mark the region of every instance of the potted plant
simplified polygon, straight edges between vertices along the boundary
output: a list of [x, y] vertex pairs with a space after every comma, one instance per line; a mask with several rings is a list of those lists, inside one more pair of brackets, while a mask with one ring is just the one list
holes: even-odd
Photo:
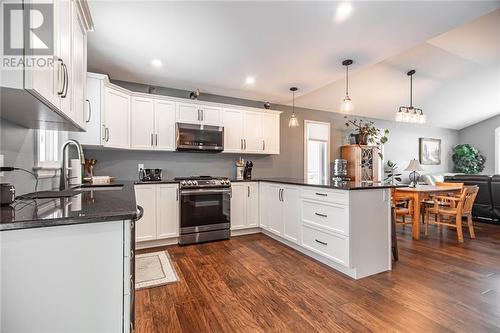
[[354, 133], [355, 140], [356, 144], [361, 145], [367, 145], [369, 144], [377, 147], [379, 151], [379, 155], [382, 160], [383, 157], [380, 151], [380, 147], [384, 144], [388, 142], [389, 129], [382, 130], [376, 127], [373, 121], [365, 121], [361, 119], [350, 119], [346, 116], [344, 117], [347, 119], [345, 124], [347, 128], [353, 127], [357, 133]]
[[486, 158], [482, 155], [478, 149], [473, 146], [469, 144], [460, 144], [454, 147], [453, 152], [452, 158], [454, 163], [455, 171], [460, 173], [471, 174], [477, 174], [483, 171]]
[[394, 162], [390, 160], [386, 163], [386, 167], [385, 171], [386, 177], [383, 181], [387, 184], [396, 185], [396, 184], [401, 182], [402, 180], [402, 175], [403, 174], [399, 173], [397, 163]]

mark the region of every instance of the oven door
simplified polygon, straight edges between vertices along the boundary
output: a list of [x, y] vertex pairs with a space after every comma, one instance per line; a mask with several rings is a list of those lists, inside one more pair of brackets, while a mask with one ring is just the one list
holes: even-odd
[[202, 125], [178, 123], [176, 125], [176, 141], [178, 151], [193, 151], [222, 152], [224, 148], [224, 128], [217, 126]]
[[226, 229], [230, 229], [230, 208], [231, 188], [214, 188], [212, 189], [189, 189], [181, 190], [180, 195], [180, 233], [183, 234], [217, 230]]

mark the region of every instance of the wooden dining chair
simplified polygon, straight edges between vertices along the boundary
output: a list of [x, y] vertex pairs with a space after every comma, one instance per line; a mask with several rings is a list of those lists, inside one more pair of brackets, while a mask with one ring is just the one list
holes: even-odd
[[[435, 194], [431, 194], [429, 197], [421, 201], [422, 223], [426, 223], [426, 218], [428, 218], [434, 206], [434, 200]], [[461, 193], [465, 185], [464, 183], [439, 182], [438, 182], [436, 182], [435, 185], [437, 187], [460, 187], [460, 193], [454, 192], [450, 192], [440, 195], [449, 196], [460, 196]], [[447, 205], [449, 202], [441, 202], [441, 204]], [[434, 215], [435, 221], [437, 221], [437, 215]]]
[[[434, 213], [437, 217], [436, 221], [431, 221], [428, 217], [425, 226], [425, 235], [428, 236], [428, 228], [429, 224], [442, 225], [457, 228], [457, 233], [458, 241], [463, 242], [462, 220], [465, 216], [471, 238], [474, 239], [475, 235], [472, 218], [472, 208], [480, 187], [477, 186], [465, 186], [461, 192], [460, 196], [434, 196], [434, 206], [432, 207], [430, 212]], [[451, 223], [454, 218], [455, 223]], [[447, 220], [443, 221], [444, 216]]]
[[[403, 228], [407, 224], [412, 224], [411, 220], [407, 222], [406, 219], [407, 216], [412, 217], [413, 213], [414, 206], [413, 199], [411, 196], [406, 195], [402, 193], [393, 192], [393, 198], [394, 212], [396, 223], [403, 224]], [[401, 217], [401, 222], [398, 221], [398, 217]]]

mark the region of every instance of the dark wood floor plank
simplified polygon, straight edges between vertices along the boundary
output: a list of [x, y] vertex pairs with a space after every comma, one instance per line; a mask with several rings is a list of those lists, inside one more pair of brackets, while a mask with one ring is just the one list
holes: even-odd
[[137, 291], [136, 296], [136, 333], [191, 332], [416, 332], [500, 332], [500, 226], [476, 223], [476, 240], [465, 239], [463, 245], [457, 242], [455, 230], [431, 228], [430, 236], [415, 242], [411, 236], [411, 227], [398, 228], [400, 260], [391, 271], [356, 281], [262, 234], [234, 237], [230, 240], [191, 246], [171, 246], [167, 248], [180, 281], [173, 284]]

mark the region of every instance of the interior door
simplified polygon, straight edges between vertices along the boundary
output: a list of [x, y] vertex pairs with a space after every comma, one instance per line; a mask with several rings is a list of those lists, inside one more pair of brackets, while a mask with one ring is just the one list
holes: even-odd
[[104, 126], [105, 124], [105, 147], [124, 148], [129, 148], [129, 126], [130, 104], [130, 99], [127, 94], [110, 87], [106, 87], [105, 92], [105, 106], [104, 111], [105, 121]]
[[269, 154], [280, 154], [280, 115], [270, 114], [262, 114], [262, 126], [263, 130], [262, 134], [263, 136], [263, 147], [264, 153]]
[[156, 206], [157, 210], [156, 221], [156, 238], [158, 239], [162, 238], [177, 237], [179, 234], [179, 201], [178, 184], [163, 184], [161, 185], [156, 185]]
[[157, 150], [174, 151], [175, 149], [175, 103], [170, 101], [155, 100], [155, 130], [156, 134], [155, 143], [155, 147]]
[[300, 191], [298, 188], [290, 186], [283, 186], [282, 196], [283, 202], [282, 201], [283, 207], [283, 224], [282, 228], [284, 237], [293, 242], [298, 244], [300, 237], [301, 206], [300, 203]]
[[245, 111], [244, 118], [244, 129], [245, 137], [244, 148], [245, 152], [250, 153], [263, 153], [262, 128], [262, 113], [257, 112]]
[[231, 223], [231, 229], [234, 230], [245, 228], [246, 224], [246, 193], [246, 188], [245, 183], [241, 182], [242, 183], [234, 183], [231, 185], [232, 191], [231, 201], [230, 205]]
[[201, 108], [202, 112], [201, 117], [202, 115], [202, 123], [208, 125], [220, 126], [222, 123], [221, 116], [222, 118], [222, 109], [218, 107], [208, 106], [207, 107], [206, 105]]
[[223, 113], [224, 135], [224, 152], [230, 153], [233, 152], [241, 152], [243, 148], [243, 119], [244, 111], [235, 109], [224, 109]]
[[259, 184], [256, 182], [245, 182], [246, 192], [246, 223], [247, 227], [259, 227]]
[[198, 104], [184, 103], [177, 103], [177, 122], [186, 123], [196, 124], [200, 124], [201, 122], [201, 109], [199, 105]]
[[137, 205], [141, 206], [144, 210], [144, 214], [139, 223], [136, 224], [136, 241], [144, 241], [156, 239], [156, 213], [157, 215], [156, 206], [156, 185], [136, 185], [135, 188], [135, 193]]
[[155, 133], [154, 124], [154, 99], [138, 97], [131, 97], [131, 131], [130, 146], [134, 149], [142, 149], [153, 150], [155, 142], [154, 131]]

